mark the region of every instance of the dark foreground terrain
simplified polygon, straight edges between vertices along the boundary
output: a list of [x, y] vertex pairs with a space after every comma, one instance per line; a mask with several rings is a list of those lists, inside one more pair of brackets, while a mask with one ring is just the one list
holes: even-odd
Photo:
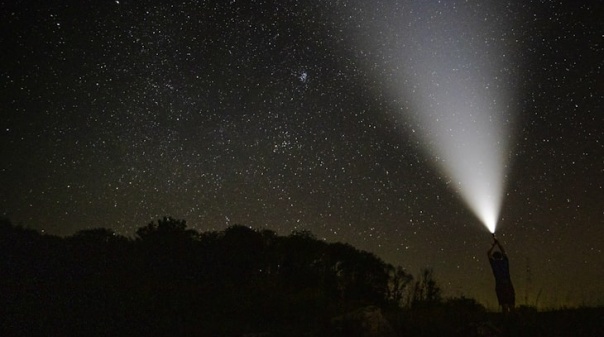
[[521, 308], [508, 317], [489, 312], [474, 300], [465, 298], [443, 299], [430, 270], [426, 270], [414, 278], [401, 267], [389, 265], [372, 254], [341, 243], [325, 243], [307, 232], [297, 232], [285, 237], [266, 230], [258, 231], [242, 226], [232, 226], [221, 232], [200, 233], [187, 229], [184, 221], [166, 218], [138, 229], [135, 238], [125, 238], [105, 229], [84, 230], [66, 238], [46, 235], [0, 220], [0, 336], [265, 336], [340, 336], [344, 337], [445, 336], [554, 336], [604, 336], [604, 308], [591, 308], [538, 312], [529, 308]]
[[445, 306], [423, 310], [411, 310], [401, 314], [398, 318], [392, 318], [391, 321], [396, 322], [396, 336], [508, 336], [529, 337], [598, 336], [604, 336], [604, 308], [589, 308], [565, 309], [543, 312], [539, 312], [530, 308], [520, 308], [507, 318], [498, 313], [482, 313], [459, 308], [448, 310]]

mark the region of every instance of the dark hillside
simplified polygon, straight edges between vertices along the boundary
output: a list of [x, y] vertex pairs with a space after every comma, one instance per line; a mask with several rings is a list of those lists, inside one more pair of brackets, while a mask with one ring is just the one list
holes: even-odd
[[254, 230], [244, 226], [231, 226], [223, 231], [199, 233], [186, 228], [185, 221], [166, 218], [139, 228], [135, 238], [124, 238], [107, 229], [84, 230], [64, 238], [46, 235], [1, 221], [0, 230], [0, 336], [347, 336], [528, 336], [600, 336], [604, 330], [604, 309], [590, 308], [541, 312], [522, 307], [509, 317], [487, 312], [482, 305], [468, 298], [443, 299], [430, 270], [425, 270], [415, 279], [402, 268], [389, 265], [374, 255], [342, 243], [328, 243], [317, 239], [309, 232], [295, 232], [288, 236], [280, 236], [269, 230]]

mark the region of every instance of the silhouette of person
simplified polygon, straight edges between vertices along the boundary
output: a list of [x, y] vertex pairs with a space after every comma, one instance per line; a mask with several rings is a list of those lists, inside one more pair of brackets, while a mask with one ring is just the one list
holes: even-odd
[[[509, 269], [509, 261], [505, 249], [493, 235], [493, 244], [487, 253], [489, 260], [496, 282], [496, 292], [499, 304], [502, 308], [502, 312], [506, 314], [511, 312], [515, 305], [515, 291], [511, 279]], [[493, 251], [496, 245], [500, 249], [497, 251]]]

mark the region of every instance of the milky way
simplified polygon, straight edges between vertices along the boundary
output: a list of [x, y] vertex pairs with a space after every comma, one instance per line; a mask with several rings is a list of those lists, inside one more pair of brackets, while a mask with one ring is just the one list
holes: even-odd
[[[424, 50], [395, 34], [423, 38], [441, 22], [423, 14], [451, 11], [436, 1], [417, 10], [411, 2], [376, 1], [371, 11], [358, 1], [182, 1], [174, 5], [156, 1], [67, 1], [60, 5], [30, 2], [0, 3], [0, 95], [1, 123], [0, 211], [13, 222], [52, 234], [70, 235], [83, 228], [108, 227], [123, 235], [133, 235], [134, 230], [163, 215], [184, 219], [196, 230], [220, 230], [233, 223], [271, 229], [287, 236], [292, 230], [310, 230], [324, 240], [349, 242], [415, 274], [424, 266], [432, 267], [447, 296], [471, 296], [494, 308], [495, 304], [492, 275], [485, 257], [491, 238], [450, 186], [454, 183], [432, 166], [434, 158], [425, 155], [427, 139], [417, 136], [423, 126], [405, 117], [417, 115], [436, 80], [447, 80], [451, 74], [431, 67]], [[498, 109], [515, 113], [515, 123], [502, 122], [515, 131], [509, 141], [507, 186], [497, 231], [509, 254], [520, 303], [549, 306], [602, 303], [604, 268], [601, 244], [603, 219], [603, 42], [602, 5], [593, 0], [574, 4], [520, 1], [491, 8], [482, 35], [512, 51], [504, 58], [497, 46], [492, 54], [468, 60], [468, 70], [495, 64], [507, 66], [492, 86]], [[423, 57], [416, 74], [397, 65], [411, 57]], [[470, 1], [457, 4], [472, 13], [481, 13], [481, 2]], [[447, 36], [453, 46], [466, 41], [452, 33]], [[427, 81], [421, 89], [409, 90], [416, 81]], [[439, 77], [423, 76], [432, 69]], [[475, 97], [484, 97], [482, 85]], [[433, 41], [440, 48], [448, 41]]]

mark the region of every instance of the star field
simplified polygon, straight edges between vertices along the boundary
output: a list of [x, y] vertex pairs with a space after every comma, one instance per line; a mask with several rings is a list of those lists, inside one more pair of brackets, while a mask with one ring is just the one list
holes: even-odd
[[[37, 2], [0, 3], [0, 103], [1, 119], [0, 212], [15, 223], [56, 235], [70, 235], [85, 228], [106, 227], [125, 235], [164, 215], [186, 220], [189, 227], [202, 231], [219, 230], [234, 224], [271, 229], [285, 235], [294, 230], [309, 230], [327, 241], [344, 241], [415, 273], [429, 265], [448, 295], [473, 297], [494, 308], [494, 285], [486, 257], [491, 235], [472, 214], [423, 151], [418, 126], [400, 115], [413, 114], [416, 107], [389, 94], [387, 83], [401, 74], [387, 43], [405, 33], [406, 20], [417, 20], [428, 29], [439, 20], [418, 15], [406, 1], [377, 1], [373, 12], [357, 1], [181, 1], [174, 5], [155, 1], [69, 1], [59, 5]], [[498, 234], [510, 257], [518, 302], [546, 306], [603, 304], [604, 257], [602, 250], [604, 203], [603, 75], [604, 43], [603, 6], [596, 1], [572, 3], [527, 1], [498, 6], [488, 17], [485, 34], [494, 45], [501, 39], [514, 46], [508, 73], [518, 76], [512, 84], [506, 76], [500, 84], [512, 88], [515, 121], [510, 135], [509, 172]], [[432, 1], [434, 12], [451, 10], [452, 2]], [[396, 52], [411, 56], [416, 46], [408, 44]], [[465, 2], [480, 14], [482, 2]], [[383, 42], [383, 49], [372, 48], [368, 40]], [[397, 81], [412, 87], [412, 76]], [[385, 28], [376, 33], [376, 21]]]

